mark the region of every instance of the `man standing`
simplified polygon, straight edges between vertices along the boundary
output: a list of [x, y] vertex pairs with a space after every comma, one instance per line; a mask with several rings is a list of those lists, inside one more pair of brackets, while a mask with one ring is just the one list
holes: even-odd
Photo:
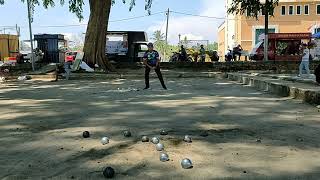
[[298, 77], [300, 77], [303, 73], [303, 69], [305, 69], [307, 73], [307, 74], [309, 78], [310, 72], [309, 65], [310, 51], [307, 46], [307, 44], [303, 44], [302, 47], [302, 60], [299, 67], [299, 73]]
[[166, 90], [167, 89], [163, 79], [162, 74], [160, 70], [160, 60], [159, 53], [156, 51], [155, 51], [152, 43], [149, 43], [148, 46], [148, 50], [144, 55], [143, 60], [145, 67], [145, 85], [146, 85], [144, 89], [148, 89], [150, 88], [149, 81], [149, 76], [151, 69], [155, 70], [156, 73], [160, 81], [163, 88], [164, 89]]
[[200, 48], [200, 56], [201, 62], [205, 62], [206, 55], [206, 51], [203, 45], [201, 45]]

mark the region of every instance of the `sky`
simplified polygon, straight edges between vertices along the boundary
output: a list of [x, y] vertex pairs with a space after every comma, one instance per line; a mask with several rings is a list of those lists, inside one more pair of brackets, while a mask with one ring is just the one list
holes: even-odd
[[[151, 13], [156, 15], [146, 16], [148, 14], [144, 9], [145, 0], [136, 0], [136, 5], [130, 13], [129, 10], [129, 4], [123, 4], [121, 0], [116, 0], [116, 4], [112, 8], [110, 16], [110, 21], [108, 30], [118, 30], [127, 31], [125, 30], [147, 31], [150, 40], [154, 31], [159, 30], [165, 33], [166, 25], [166, 17], [165, 12], [169, 7], [171, 11], [185, 13], [204, 16], [217, 17], [224, 17], [225, 13], [224, 4], [224, 0], [153, 0]], [[76, 36], [81, 36], [86, 30], [86, 24], [89, 17], [89, 10], [88, 1], [85, 1], [84, 14], [84, 20], [80, 23], [78, 18], [73, 14], [69, 12], [67, 6], [61, 6], [58, 0], [56, 0], [56, 4], [54, 8], [45, 9], [42, 7], [36, 7], [32, 26], [33, 28], [33, 34], [46, 33], [55, 33], [64, 34], [69, 37]], [[217, 41], [218, 27], [223, 21], [212, 18], [199, 17], [180, 14], [174, 12], [170, 13], [168, 37], [169, 43], [174, 44], [178, 42], [178, 35], [181, 34], [182, 38], [186, 35], [189, 40], [202, 40]], [[0, 34], [4, 26], [15, 26], [16, 24], [21, 27], [21, 40], [28, 39], [29, 35], [27, 13], [27, 7], [25, 3], [21, 3], [21, 0], [5, 0], [5, 5], [0, 6]], [[80, 25], [69, 27], [42, 27], [45, 26], [56, 26], [58, 25]], [[144, 16], [145, 17], [137, 18], [125, 21], [117, 21], [121, 19]], [[6, 32], [14, 32], [7, 29]]]

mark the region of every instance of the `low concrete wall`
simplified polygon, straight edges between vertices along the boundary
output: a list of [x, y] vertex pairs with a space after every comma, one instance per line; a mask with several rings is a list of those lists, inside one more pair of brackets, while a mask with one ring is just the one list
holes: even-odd
[[274, 94], [284, 97], [291, 97], [302, 100], [305, 102], [312, 104], [316, 104], [319, 105], [320, 103], [320, 87], [318, 87], [314, 85], [310, 85], [301, 83], [297, 83], [289, 82], [281, 80], [277, 80], [269, 78], [262, 77], [249, 75], [248, 74], [234, 73], [227, 73], [227, 78], [233, 81], [236, 81], [263, 91], [267, 91]]
[[[252, 70], [259, 70], [272, 71], [276, 73], [296, 73], [299, 68], [300, 62], [282, 61], [278, 61], [274, 62], [270, 61], [268, 62], [228, 62], [206, 63], [185, 63], [181, 62], [177, 63], [171, 63], [165, 62], [161, 63], [162, 69], [183, 69], [204, 70], [208, 70], [224, 72], [234, 72]], [[143, 68], [142, 63], [118, 63], [114, 64], [117, 69], [125, 69], [127, 68], [132, 69], [139, 69]], [[316, 68], [320, 63], [320, 61], [314, 61], [310, 63], [310, 69], [312, 70]]]

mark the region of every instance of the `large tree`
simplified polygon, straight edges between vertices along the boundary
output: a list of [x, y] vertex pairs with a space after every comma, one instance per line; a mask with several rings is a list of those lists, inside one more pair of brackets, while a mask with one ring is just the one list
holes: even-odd
[[[263, 4], [259, 1], [261, 0], [232, 0], [231, 6], [229, 7], [228, 12], [230, 14], [237, 14], [244, 15], [244, 14], [248, 16], [257, 18], [260, 12], [265, 9], [265, 4]], [[279, 0], [269, 0], [269, 3], [267, 4], [268, 14], [272, 16], [274, 13], [274, 9], [278, 4]]]
[[[109, 16], [112, 4], [117, 0], [68, 0], [69, 11], [75, 14], [80, 20], [83, 19], [83, 7], [87, 1], [89, 2], [90, 10], [90, 15], [86, 33], [84, 48], [84, 60], [90, 65], [98, 64], [105, 69], [114, 70], [112, 66], [107, 59], [105, 55], [106, 41], [106, 31], [108, 26]], [[46, 8], [55, 6], [55, 0], [30, 0], [32, 11], [36, 5], [42, 5]], [[151, 3], [152, 5], [152, 0], [145, 0], [145, 8], [150, 14]], [[123, 3], [129, 2], [130, 4], [129, 10], [131, 10], [135, 4], [135, 0], [122, 0]], [[65, 0], [59, 0], [62, 6], [65, 4]], [[5, 0], [0, 0], [0, 4], [4, 4]], [[24, 2], [28, 0], [20, 0]]]

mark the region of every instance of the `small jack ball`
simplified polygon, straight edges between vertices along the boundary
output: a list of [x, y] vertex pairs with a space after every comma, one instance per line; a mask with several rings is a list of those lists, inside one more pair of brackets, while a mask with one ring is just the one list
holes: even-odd
[[90, 133], [88, 131], [84, 131], [83, 134], [83, 138], [89, 138], [90, 137]]
[[115, 173], [114, 169], [111, 167], [106, 167], [104, 171], [103, 172], [104, 177], [107, 178], [113, 178]]

